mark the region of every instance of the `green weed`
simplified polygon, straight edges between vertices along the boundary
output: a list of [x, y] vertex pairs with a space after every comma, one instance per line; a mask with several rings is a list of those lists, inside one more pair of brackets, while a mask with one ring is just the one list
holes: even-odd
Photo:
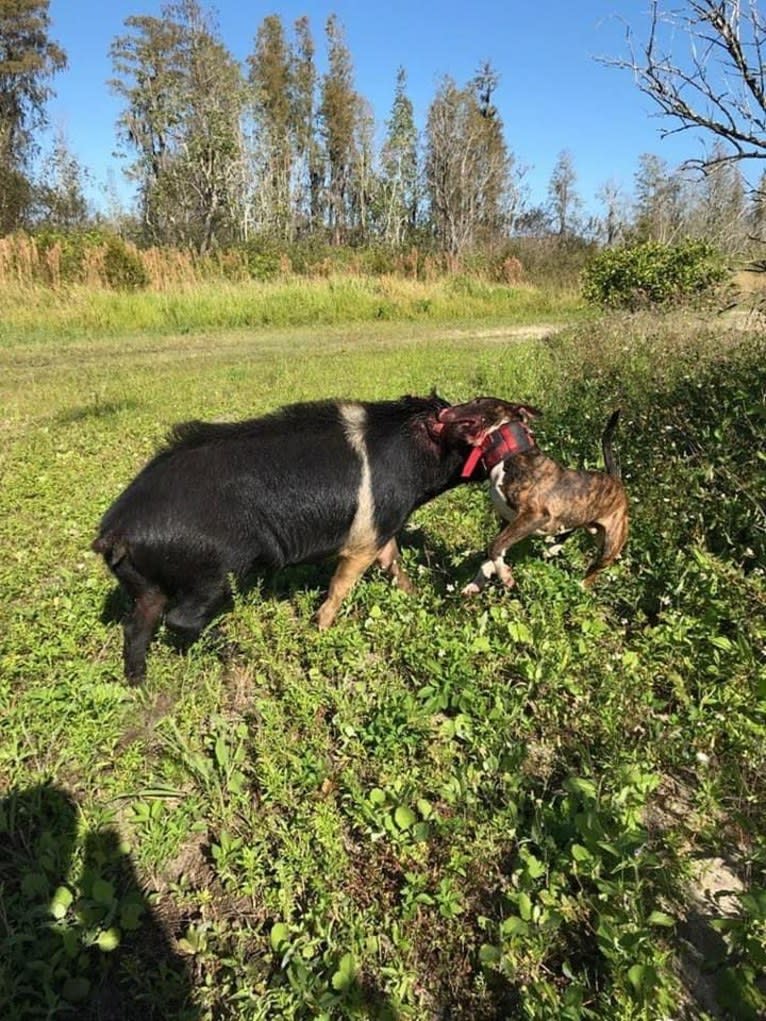
[[[435, 1018], [572, 1018], [758, 1017], [763, 1011], [766, 716], [764, 549], [766, 360], [762, 338], [714, 323], [642, 316], [587, 323], [539, 341], [518, 341], [507, 324], [485, 329], [383, 323], [315, 328], [182, 336], [149, 334], [84, 336], [75, 318], [70, 339], [40, 341], [32, 314], [2, 352], [0, 711], [0, 884], [0, 997], [10, 1018], [94, 1016], [129, 1002], [161, 1018]], [[245, 418], [289, 401], [328, 396], [390, 397], [436, 386], [454, 401], [485, 390], [543, 405], [539, 442], [565, 463], [597, 465], [600, 430], [614, 406], [625, 409], [615, 441], [631, 501], [632, 529], [625, 555], [592, 594], [579, 586], [588, 558], [588, 539], [572, 538], [554, 560], [533, 540], [512, 554], [519, 588], [510, 595], [493, 586], [470, 604], [458, 597], [496, 527], [481, 487], [460, 488], [418, 511], [402, 537], [404, 561], [419, 590], [408, 598], [373, 572], [360, 581], [332, 630], [319, 634], [311, 620], [329, 576], [328, 566], [305, 566], [263, 578], [185, 654], [161, 632], [153, 646], [147, 686], [129, 690], [120, 679], [120, 599], [89, 547], [100, 514], [180, 418]], [[725, 858], [740, 884], [736, 896], [701, 909], [694, 861]], [[322, 301], [395, 301], [362, 283], [358, 294], [324, 285]], [[695, 942], [717, 948], [696, 979], [687, 959]], [[272, 292], [283, 316], [309, 316], [313, 292], [291, 313], [288, 292]], [[456, 285], [455, 301], [486, 301], [489, 285]], [[144, 294], [111, 297], [142, 315]], [[182, 324], [189, 308], [168, 301], [166, 311]]]

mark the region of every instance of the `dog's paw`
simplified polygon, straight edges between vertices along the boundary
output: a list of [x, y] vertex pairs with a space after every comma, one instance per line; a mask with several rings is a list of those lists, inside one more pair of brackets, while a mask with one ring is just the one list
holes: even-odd
[[497, 573], [498, 578], [502, 585], [507, 589], [512, 589], [516, 584], [515, 579], [510, 569], [506, 567], [504, 570], [499, 570]]
[[481, 591], [479, 586], [475, 582], [471, 582], [464, 587], [461, 591], [461, 595], [465, 598], [469, 598], [478, 595]]

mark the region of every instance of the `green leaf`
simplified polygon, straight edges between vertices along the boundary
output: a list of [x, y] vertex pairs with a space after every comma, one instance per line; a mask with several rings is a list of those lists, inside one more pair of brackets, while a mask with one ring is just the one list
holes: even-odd
[[71, 1003], [79, 1003], [86, 999], [90, 991], [90, 982], [85, 976], [77, 976], [68, 978], [63, 985], [62, 992], [64, 999]]
[[675, 919], [669, 915], [659, 910], [653, 910], [650, 914], [647, 920], [648, 924], [667, 927], [671, 927], [675, 925]]
[[379, 805], [384, 805], [386, 801], [386, 794], [380, 787], [375, 787], [370, 791], [368, 796], [370, 801], [374, 804]]
[[396, 810], [394, 814], [394, 818], [397, 825], [401, 830], [407, 830], [415, 824], [416, 820], [416, 816], [412, 809], [404, 805], [400, 805]]
[[53, 917], [59, 920], [64, 917], [73, 901], [73, 896], [70, 890], [64, 886], [59, 886], [54, 893], [50, 906], [50, 910]]
[[133, 931], [139, 928], [141, 924], [141, 919], [145, 910], [143, 903], [131, 900], [121, 905], [120, 914], [120, 921], [123, 928], [129, 931]]
[[486, 965], [498, 963], [502, 958], [502, 954], [501, 949], [497, 946], [489, 944], [483, 944], [480, 949], [479, 954], [479, 959], [481, 963]]
[[47, 880], [44, 874], [37, 872], [31, 872], [24, 875], [21, 882], [21, 890], [25, 897], [32, 898], [47, 894], [49, 888]]
[[99, 878], [94, 881], [91, 893], [92, 899], [102, 906], [111, 906], [114, 900], [114, 888], [113, 884], [106, 880]]
[[571, 847], [571, 854], [573, 859], [577, 861], [583, 862], [592, 860], [592, 856], [588, 849], [582, 845], [574, 842]]
[[430, 825], [426, 822], [419, 822], [414, 825], [412, 832], [413, 838], [417, 841], [423, 841], [427, 840], [430, 834]]
[[333, 988], [339, 991], [347, 989], [353, 983], [355, 975], [355, 964], [353, 956], [351, 953], [344, 954], [339, 963], [338, 968], [332, 977], [331, 981]]
[[512, 937], [519, 935], [524, 935], [528, 930], [528, 925], [523, 919], [517, 916], [510, 916], [501, 923], [501, 931], [504, 936]]
[[731, 641], [728, 637], [722, 636], [713, 636], [709, 638], [711, 644], [720, 649], [725, 651], [729, 651], [734, 647]]
[[635, 964], [628, 969], [628, 979], [637, 991], [641, 990], [643, 986], [646, 974], [646, 966], [639, 964]]
[[423, 819], [428, 820], [433, 814], [433, 806], [429, 800], [421, 798], [417, 800], [416, 805]]
[[573, 793], [581, 794], [586, 800], [595, 800], [597, 796], [597, 788], [593, 781], [585, 778], [575, 777], [571, 777], [566, 780], [564, 785], [566, 789]]
[[100, 950], [104, 952], [110, 952], [117, 948], [121, 941], [121, 934], [119, 928], [113, 927], [101, 932], [97, 940], [97, 944]]
[[518, 899], [519, 912], [523, 921], [529, 921], [532, 916], [532, 903], [528, 895], [523, 891], [519, 894]]
[[512, 621], [508, 626], [508, 630], [511, 638], [515, 643], [520, 644], [529, 645], [533, 644], [533, 637], [531, 632], [527, 625], [520, 621]]
[[279, 951], [289, 940], [289, 928], [287, 924], [283, 922], [277, 922], [272, 927], [270, 931], [270, 940], [271, 946], [274, 951]]
[[528, 852], [524, 857], [524, 859], [526, 870], [531, 879], [535, 879], [539, 878], [545, 873], [546, 869], [545, 864], [539, 860], [536, 856]]

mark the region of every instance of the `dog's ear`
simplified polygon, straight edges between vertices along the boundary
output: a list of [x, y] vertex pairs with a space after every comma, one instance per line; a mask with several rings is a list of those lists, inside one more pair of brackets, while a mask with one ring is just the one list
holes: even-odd
[[525, 422], [535, 418], [541, 417], [544, 413], [539, 409], [530, 405], [516, 405], [515, 408], [517, 412]]

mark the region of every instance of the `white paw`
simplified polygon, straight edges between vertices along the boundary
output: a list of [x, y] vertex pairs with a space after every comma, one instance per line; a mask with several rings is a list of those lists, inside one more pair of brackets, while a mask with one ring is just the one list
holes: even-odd
[[464, 587], [461, 591], [461, 595], [464, 597], [472, 597], [480, 593], [480, 588], [475, 582], [471, 582]]
[[512, 588], [515, 584], [515, 580], [513, 576], [511, 568], [502, 560], [497, 560], [495, 563], [495, 573], [498, 579], [505, 588]]
[[560, 553], [563, 548], [563, 544], [559, 543], [555, 543], [544, 550], [543, 555], [546, 559], [555, 557]]

